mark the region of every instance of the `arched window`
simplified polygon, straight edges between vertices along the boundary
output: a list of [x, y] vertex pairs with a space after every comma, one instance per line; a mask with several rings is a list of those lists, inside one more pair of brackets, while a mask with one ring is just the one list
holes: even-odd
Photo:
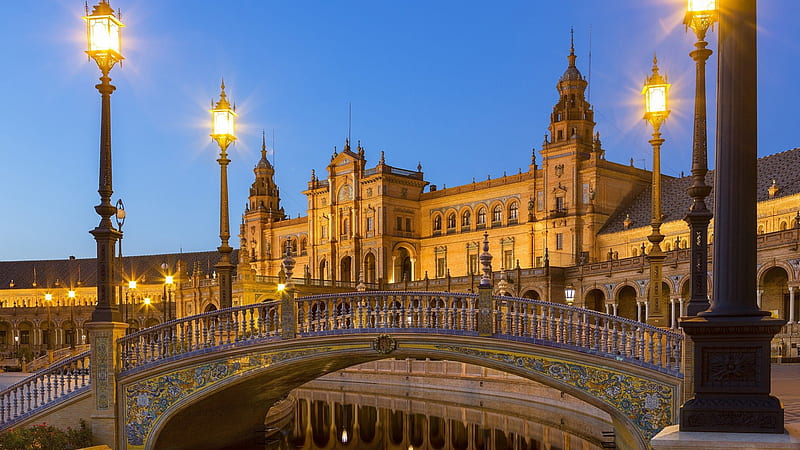
[[496, 205], [493, 209], [492, 214], [492, 223], [497, 223], [501, 222], [502, 216], [502, 208], [500, 205]]
[[518, 211], [519, 207], [517, 202], [512, 202], [510, 206], [509, 207], [509, 212], [508, 217], [509, 221], [516, 221], [518, 218]]
[[291, 239], [291, 251], [292, 255], [297, 255], [298, 246], [298, 242], [297, 239]]
[[434, 217], [433, 224], [433, 231], [441, 231], [442, 227], [442, 220], [441, 216], [438, 215]]
[[486, 208], [482, 207], [478, 210], [477, 219], [477, 225], [485, 225], [486, 223]]
[[303, 237], [300, 242], [300, 251], [302, 255], [305, 255], [307, 251], [307, 239], [304, 237]]
[[342, 224], [342, 234], [346, 236], [349, 236], [350, 232], [350, 222], [348, 218], [344, 218]]
[[467, 210], [462, 213], [461, 223], [462, 227], [469, 227], [471, 224], [471, 211]]
[[451, 229], [455, 228], [456, 224], [456, 217], [455, 213], [450, 213], [447, 217], [447, 229]]

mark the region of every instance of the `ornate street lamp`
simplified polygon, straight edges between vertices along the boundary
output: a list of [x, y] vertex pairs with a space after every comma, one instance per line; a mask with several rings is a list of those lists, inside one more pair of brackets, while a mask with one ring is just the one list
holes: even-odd
[[575, 290], [573, 286], [572, 285], [568, 285], [565, 289], [565, 294], [566, 304], [570, 306], [572, 306], [574, 301], [575, 294]]
[[685, 219], [690, 228], [691, 268], [691, 297], [685, 313], [689, 316], [695, 316], [699, 312], [708, 309], [710, 305], [707, 292], [708, 226], [712, 216], [705, 203], [705, 198], [711, 193], [711, 187], [705, 184], [705, 177], [707, 173], [707, 141], [705, 63], [713, 51], [706, 48], [705, 36], [708, 29], [712, 27], [717, 15], [716, 0], [689, 0], [684, 23], [695, 32], [697, 38], [696, 47], [690, 54], [696, 65], [695, 105], [692, 162], [692, 185], [687, 190], [693, 202]]
[[46, 350], [48, 359], [48, 363], [53, 363], [52, 346], [52, 330], [51, 311], [50, 309], [53, 301], [53, 297], [51, 293], [45, 293], [45, 300], [47, 307], [47, 339]]
[[127, 303], [123, 303], [122, 288], [123, 290], [123, 256], [122, 249], [123, 227], [126, 217], [126, 212], [123, 201], [121, 198], [116, 201], [116, 209], [115, 220], [117, 225], [117, 229], [120, 233], [118, 241], [117, 276], [115, 282], [119, 283], [117, 285], [119, 301], [122, 304], [122, 320], [126, 322], [127, 320]]
[[645, 110], [644, 119], [650, 123], [654, 129], [650, 143], [653, 149], [652, 192], [652, 213], [651, 224], [652, 230], [648, 238], [652, 245], [648, 257], [650, 265], [650, 280], [649, 301], [651, 314], [648, 315], [648, 320], [652, 318], [653, 325], [665, 326], [660, 304], [662, 285], [662, 270], [663, 262], [666, 256], [660, 246], [664, 236], [659, 232], [662, 221], [661, 198], [660, 149], [664, 141], [661, 137], [660, 127], [669, 115], [668, 102], [668, 97], [670, 85], [659, 72], [657, 64], [657, 59], [654, 55], [652, 73], [646, 80], [642, 91], [645, 101]]
[[108, 75], [115, 64], [123, 59], [121, 52], [121, 29], [124, 25], [115, 16], [114, 11], [106, 0], [101, 0], [92, 10], [90, 15], [87, 7], [86, 15], [88, 46], [86, 54], [96, 62], [101, 71], [100, 83], [96, 87], [101, 95], [102, 110], [101, 119], [99, 185], [100, 203], [94, 209], [101, 217], [99, 225], [91, 231], [97, 243], [97, 305], [92, 314], [92, 322], [118, 322], [121, 317], [116, 303], [114, 285], [114, 244], [121, 236], [121, 232], [113, 228], [110, 217], [117, 212], [110, 199], [113, 193], [112, 180], [110, 96], [115, 89]]
[[72, 325], [72, 330], [70, 342], [70, 348], [74, 350], [75, 346], [75, 342], [77, 339], [77, 329], [74, 316], [74, 310], [76, 298], [76, 292], [73, 290], [69, 290], [67, 295], [69, 300], [70, 306], [70, 321]]
[[169, 266], [168, 263], [164, 262], [161, 267], [165, 274], [165, 282], [164, 280], [162, 299], [163, 317], [165, 322], [171, 319], [170, 298], [171, 294], [171, 290], [174, 284], [174, 279], [172, 275], [168, 275]]
[[232, 273], [233, 265], [230, 259], [232, 249], [228, 242], [230, 235], [229, 227], [227, 173], [227, 165], [231, 162], [227, 157], [227, 147], [236, 140], [235, 131], [235, 104], [233, 108], [226, 97], [224, 79], [221, 84], [220, 98], [215, 104], [212, 99], [212, 130], [211, 137], [218, 143], [220, 150], [220, 155], [217, 161], [221, 168], [220, 183], [220, 236], [221, 244], [218, 248], [220, 255], [220, 261], [215, 265], [218, 275], [220, 294], [220, 308], [227, 308], [232, 306]]

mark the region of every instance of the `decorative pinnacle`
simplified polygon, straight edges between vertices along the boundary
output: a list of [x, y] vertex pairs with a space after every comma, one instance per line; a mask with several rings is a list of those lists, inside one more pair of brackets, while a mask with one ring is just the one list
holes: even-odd
[[262, 128], [262, 146], [261, 151], [262, 159], [266, 159], [266, 149], [265, 136], [265, 132]]
[[291, 255], [291, 245], [289, 240], [287, 240], [286, 243], [285, 257], [282, 263], [286, 276], [286, 283], [288, 286], [292, 277], [293, 269], [295, 265], [295, 261]]
[[573, 27], [571, 27], [570, 32], [570, 53], [568, 56], [569, 63], [569, 67], [575, 67], [576, 56], [574, 52], [574, 31]]
[[479, 257], [482, 267], [482, 272], [483, 272], [479, 286], [480, 287], [491, 287], [491, 276], [492, 268], [491, 266], [492, 256], [489, 252], [488, 232], [484, 233], [483, 247], [483, 251]]
[[[218, 102], [213, 106], [213, 109], [230, 109], [230, 105], [225, 92], [225, 88], [224, 77], [221, 82], [221, 87], [220, 98]], [[213, 105], [213, 99], [212, 102]]]

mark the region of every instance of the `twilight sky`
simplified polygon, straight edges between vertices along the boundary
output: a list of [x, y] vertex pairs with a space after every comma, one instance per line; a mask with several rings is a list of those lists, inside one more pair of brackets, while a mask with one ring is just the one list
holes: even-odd
[[[641, 87], [655, 52], [672, 85], [671, 115], [663, 130], [662, 168], [667, 175], [689, 173], [695, 66], [688, 55], [696, 38], [682, 24], [685, 0], [576, 0], [568, 3], [521, 0], [490, 2], [455, 0], [364, 1], [112, 0], [113, 8], [122, 8], [124, 64], [110, 73], [117, 90], [112, 97], [114, 200], [122, 196], [127, 209], [123, 250], [126, 255], [215, 249], [218, 239], [219, 185], [218, 147], [209, 139], [209, 108], [224, 75], [229, 97], [237, 103], [239, 140], [229, 153], [231, 244], [238, 248], [238, 227], [259, 155], [262, 128], [275, 161], [283, 206], [292, 218], [305, 213], [304, 190], [312, 169], [322, 175], [335, 145], [341, 150], [348, 131], [348, 103], [352, 104], [352, 139], [362, 141], [371, 168], [384, 150], [389, 165], [412, 169], [421, 161], [426, 180], [443, 188], [515, 172], [529, 164], [531, 148], [540, 149], [557, 94], [554, 86], [566, 67], [571, 25], [574, 29], [578, 68], [590, 79], [590, 100], [595, 106], [597, 127], [609, 160], [650, 168], [649, 130], [642, 118]], [[45, 259], [95, 256], [95, 243], [88, 231], [96, 226], [100, 99], [95, 87], [100, 70], [85, 57], [84, 2], [75, 0], [4, 3], [0, 28], [0, 81], [4, 106], [0, 111], [0, 185], [4, 206], [0, 215], [0, 260]], [[800, 146], [800, 127], [792, 105], [800, 101], [796, 87], [800, 53], [800, 3], [795, 0], [759, 0], [759, 156]], [[713, 160], [714, 98], [709, 99], [709, 148]], [[714, 95], [716, 52], [709, 62], [708, 88]], [[716, 51], [716, 33], [709, 33], [710, 48]]]

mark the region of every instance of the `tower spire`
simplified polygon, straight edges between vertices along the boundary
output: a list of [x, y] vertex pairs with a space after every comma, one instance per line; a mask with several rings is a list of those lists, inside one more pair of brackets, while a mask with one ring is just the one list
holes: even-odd
[[262, 144], [261, 153], [262, 159], [266, 160], [266, 156], [267, 152], [266, 149], [265, 136], [265, 132], [262, 128]]
[[568, 56], [569, 63], [569, 67], [575, 67], [576, 56], [574, 50], [574, 29], [572, 26], [570, 29], [570, 53]]

